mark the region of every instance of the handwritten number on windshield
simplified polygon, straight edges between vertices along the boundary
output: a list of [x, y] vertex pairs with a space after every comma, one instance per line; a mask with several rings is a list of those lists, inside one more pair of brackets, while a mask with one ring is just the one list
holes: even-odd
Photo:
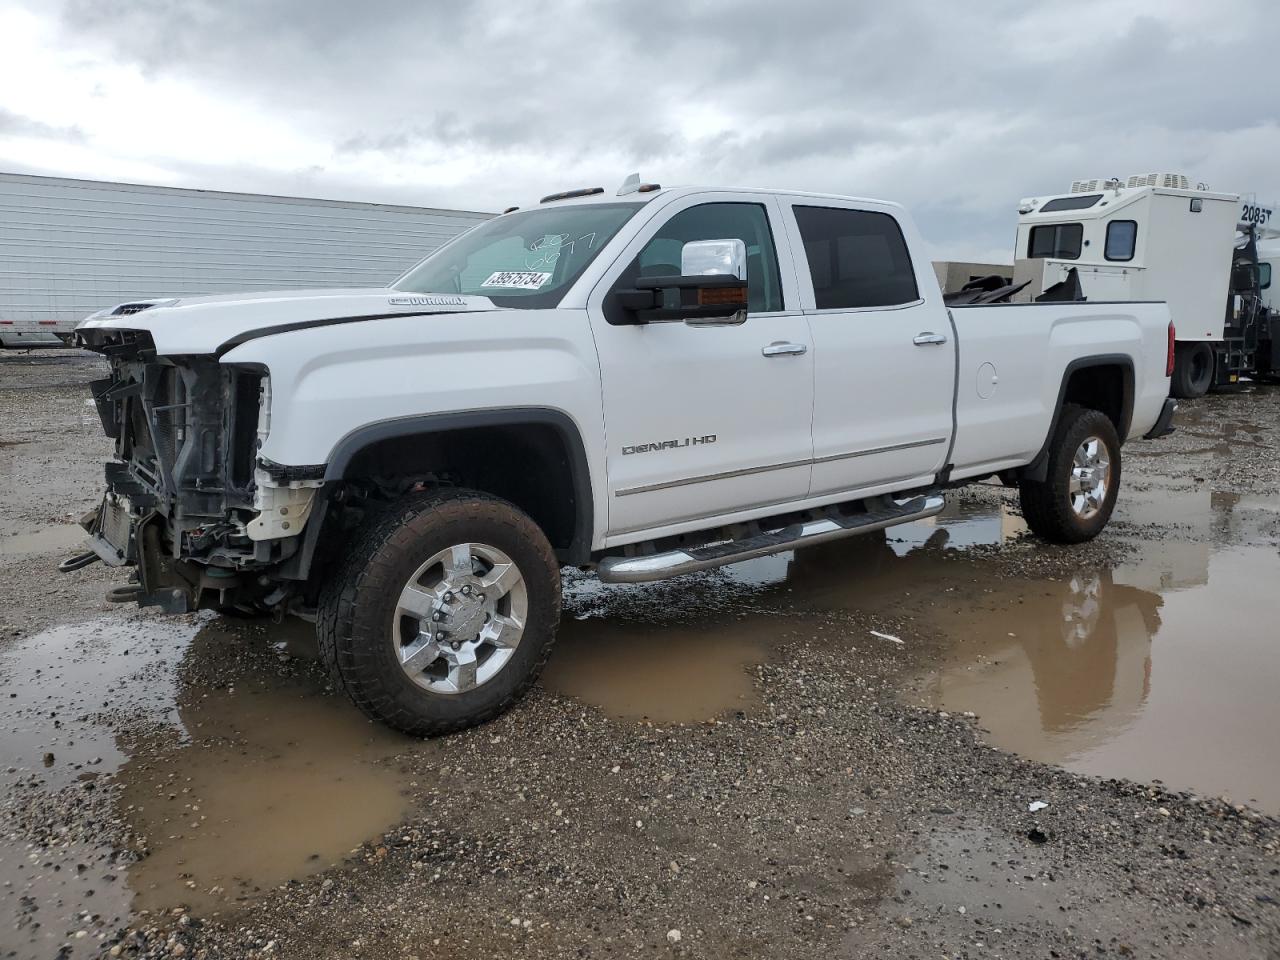
[[584, 243], [589, 251], [594, 245], [596, 233], [592, 232], [573, 239], [567, 234], [544, 236], [532, 244], [525, 259], [525, 269], [532, 271], [542, 267], [553, 267], [562, 253], [567, 252], [571, 257], [578, 243]]

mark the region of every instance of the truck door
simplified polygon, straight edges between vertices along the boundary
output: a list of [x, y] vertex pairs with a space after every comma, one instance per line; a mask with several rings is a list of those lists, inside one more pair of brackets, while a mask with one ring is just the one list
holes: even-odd
[[950, 322], [920, 242], [908, 221], [909, 245], [899, 207], [866, 202], [798, 198], [785, 200], [787, 226], [796, 255], [803, 308], [813, 334], [815, 359], [814, 462], [811, 497], [890, 486], [903, 489], [925, 483], [945, 465], [951, 439], [956, 346]]
[[[799, 310], [795, 272], [788, 258], [780, 258], [774, 236], [783, 234], [778, 203], [769, 195], [709, 193], [674, 199], [633, 239], [587, 300], [600, 362], [606, 427], [610, 542], [620, 543], [690, 526], [705, 526], [705, 519], [750, 513], [764, 515], [777, 505], [803, 499], [809, 489], [814, 359], [807, 320]], [[634, 325], [618, 307], [617, 292], [634, 287], [637, 277], [680, 274], [682, 245], [693, 240], [742, 239], [747, 249], [748, 311], [744, 322], [694, 325], [678, 320]]]

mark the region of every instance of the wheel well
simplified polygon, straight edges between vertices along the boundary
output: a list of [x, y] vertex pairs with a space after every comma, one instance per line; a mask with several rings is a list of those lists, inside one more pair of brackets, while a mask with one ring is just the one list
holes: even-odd
[[1118, 363], [1102, 363], [1079, 367], [1070, 373], [1064, 388], [1059, 410], [1062, 404], [1071, 404], [1100, 411], [1111, 420], [1121, 441], [1126, 438], [1132, 411], [1133, 391], [1131, 367]]
[[589, 545], [591, 530], [581, 528], [584, 515], [582, 502], [584, 478], [576, 476], [574, 452], [561, 428], [547, 422], [488, 425], [384, 437], [359, 449], [345, 465], [342, 479], [349, 482], [374, 481], [381, 483], [400, 478], [416, 478], [484, 491], [508, 499], [538, 524], [563, 562], [576, 562], [585, 542]]
[[1122, 444], [1126, 439], [1132, 414], [1134, 387], [1132, 361], [1123, 355], [1079, 359], [1072, 362], [1064, 374], [1058, 401], [1043, 446], [1035, 458], [1026, 466], [1017, 471], [1017, 477], [1040, 481], [1044, 480], [1047, 467], [1049, 447], [1057, 430], [1063, 407], [1070, 404], [1100, 411], [1111, 420]]

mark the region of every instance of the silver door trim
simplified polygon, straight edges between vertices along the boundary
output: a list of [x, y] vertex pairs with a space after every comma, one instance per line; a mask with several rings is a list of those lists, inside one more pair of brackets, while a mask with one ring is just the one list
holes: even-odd
[[619, 497], [652, 492], [719, 480], [729, 479], [786, 469], [823, 464], [836, 461], [946, 443], [948, 438], [941, 437], [890, 445], [821, 457], [752, 467], [649, 484], [615, 490], [614, 496]]

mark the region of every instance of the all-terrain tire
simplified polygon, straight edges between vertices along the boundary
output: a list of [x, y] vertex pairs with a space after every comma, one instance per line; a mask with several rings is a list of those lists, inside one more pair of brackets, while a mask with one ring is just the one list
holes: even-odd
[[1184, 342], [1176, 345], [1174, 369], [1171, 380], [1170, 395], [1180, 399], [1194, 399], [1204, 396], [1213, 384], [1215, 365], [1215, 356], [1211, 346], [1204, 342]]
[[[1094, 538], [1107, 524], [1115, 506], [1121, 475], [1120, 443], [1114, 426], [1109, 417], [1099, 411], [1068, 404], [1063, 408], [1049, 445], [1046, 475], [1042, 482], [1024, 477], [1019, 484], [1020, 503], [1025, 520], [1032, 531], [1044, 540], [1061, 544], [1080, 543]], [[1095, 513], [1084, 517], [1073, 508], [1071, 487], [1076, 453], [1088, 438], [1097, 438], [1106, 449], [1109, 469], [1105, 492]]]
[[[407, 498], [377, 518], [355, 540], [347, 556], [322, 589], [317, 612], [317, 633], [321, 655], [338, 690], [345, 692], [364, 714], [412, 736], [436, 736], [480, 724], [503, 713], [531, 687], [551, 653], [560, 614], [560, 567], [545, 534], [530, 518], [506, 500], [477, 491], [453, 489], [432, 491]], [[399, 637], [396, 611], [400, 594], [418, 568], [436, 553], [462, 543], [489, 543], [510, 557], [524, 578], [528, 602], [523, 633], [510, 658], [494, 677], [469, 690], [442, 696], [416, 684], [401, 667], [397, 647]]]

